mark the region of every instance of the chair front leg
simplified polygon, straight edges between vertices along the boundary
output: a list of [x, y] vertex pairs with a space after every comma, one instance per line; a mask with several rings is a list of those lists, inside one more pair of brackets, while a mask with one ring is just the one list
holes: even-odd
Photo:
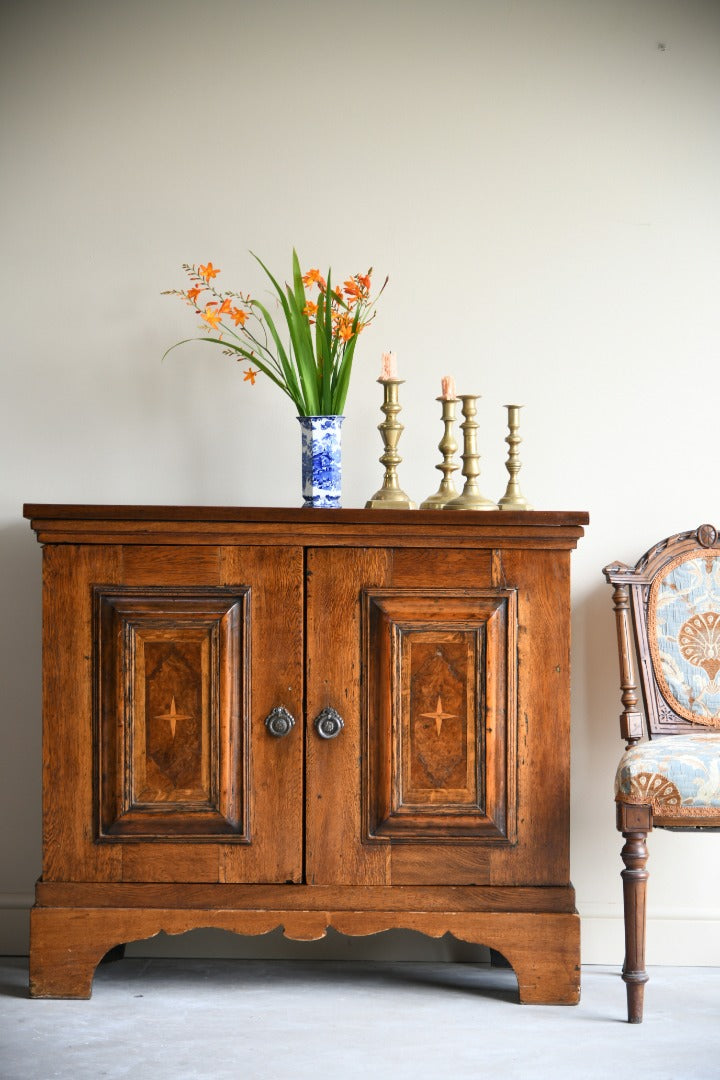
[[618, 803], [618, 827], [622, 832], [625, 842], [621, 853], [625, 868], [621, 873], [623, 884], [625, 939], [625, 958], [622, 975], [627, 987], [628, 1023], [641, 1023], [643, 1018], [644, 987], [648, 977], [645, 967], [646, 914], [646, 887], [648, 876], [646, 865], [648, 857], [646, 838], [652, 827], [652, 809], [648, 806], [637, 806]]

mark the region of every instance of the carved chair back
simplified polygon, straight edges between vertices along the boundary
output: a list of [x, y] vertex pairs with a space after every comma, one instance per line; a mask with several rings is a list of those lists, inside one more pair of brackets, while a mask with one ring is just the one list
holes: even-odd
[[713, 525], [701, 525], [697, 530], [676, 534], [660, 542], [643, 555], [633, 569], [619, 562], [604, 568], [606, 579], [615, 586], [614, 599], [620, 655], [623, 712], [620, 717], [622, 734], [630, 747], [639, 741], [643, 734], [642, 716], [638, 710], [637, 682], [634, 672], [633, 643], [637, 650], [639, 676], [649, 737], [684, 733], [702, 728], [720, 730], [720, 539]]

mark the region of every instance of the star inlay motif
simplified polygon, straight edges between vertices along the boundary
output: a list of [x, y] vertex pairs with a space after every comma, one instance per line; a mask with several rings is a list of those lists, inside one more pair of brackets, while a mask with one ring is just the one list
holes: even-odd
[[423, 717], [436, 720], [435, 721], [437, 735], [440, 736], [442, 727], [443, 720], [453, 718], [457, 715], [449, 713], [443, 711], [442, 700], [441, 695], [438, 695], [436, 708], [434, 712], [419, 714]]
[[187, 714], [177, 713], [175, 698], [173, 695], [171, 702], [169, 713], [158, 715], [154, 718], [157, 720], [169, 720], [172, 738], [174, 739], [175, 735], [177, 720], [179, 719], [183, 720], [192, 718]]

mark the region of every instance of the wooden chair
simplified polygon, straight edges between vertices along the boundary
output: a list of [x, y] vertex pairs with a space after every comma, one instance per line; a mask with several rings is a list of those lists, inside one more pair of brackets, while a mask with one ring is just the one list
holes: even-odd
[[[628, 1019], [633, 1024], [642, 1022], [644, 987], [648, 978], [645, 968], [645, 923], [647, 836], [653, 827], [690, 831], [720, 828], [720, 541], [716, 528], [706, 524], [693, 531], [674, 535], [653, 546], [632, 569], [619, 562], [605, 567], [603, 574], [612, 586], [617, 626], [623, 709], [619, 722], [626, 745], [615, 779], [617, 826], [626, 841], [622, 850], [625, 933], [625, 959], [622, 976], [627, 985]], [[638, 663], [645, 717], [646, 741], [637, 690], [635, 657]]]

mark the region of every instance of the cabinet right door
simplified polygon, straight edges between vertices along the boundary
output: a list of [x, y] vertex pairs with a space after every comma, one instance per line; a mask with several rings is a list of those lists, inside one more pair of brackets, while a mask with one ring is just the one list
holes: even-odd
[[[560, 692], [552, 702], [537, 689], [567, 676], [568, 644], [560, 609], [567, 581], [556, 552], [499, 552], [456, 549], [322, 549], [309, 551], [307, 610], [306, 874], [310, 884], [558, 884], [566, 878], [566, 839], [556, 829], [565, 795], [563, 761], [557, 761], [560, 789], [556, 797], [546, 768], [555, 743], [559, 755], [565, 723]], [[322, 739], [312, 721], [328, 706], [341, 716], [345, 725], [335, 738]]]

